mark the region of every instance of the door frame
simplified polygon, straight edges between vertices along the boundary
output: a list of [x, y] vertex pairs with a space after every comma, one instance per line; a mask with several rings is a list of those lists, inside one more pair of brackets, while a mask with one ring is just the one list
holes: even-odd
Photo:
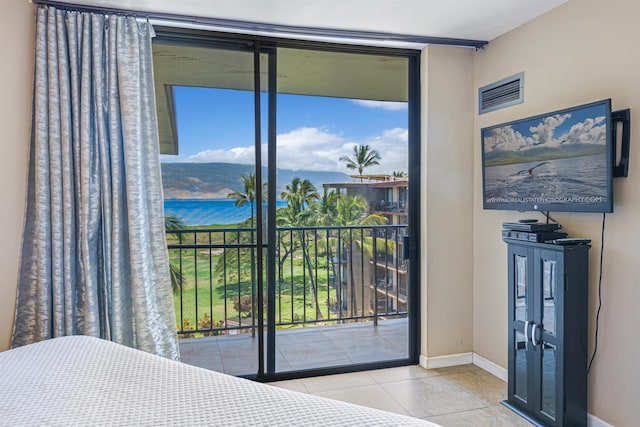
[[[246, 50], [253, 47], [254, 65], [255, 172], [257, 190], [262, 188], [262, 145], [260, 57], [266, 53], [268, 57], [267, 146], [267, 182], [276, 182], [276, 141], [277, 47], [359, 54], [366, 54], [406, 58], [408, 62], [408, 176], [418, 177], [409, 181], [408, 196], [409, 205], [408, 222], [409, 246], [408, 250], [409, 260], [408, 358], [295, 371], [275, 372], [276, 333], [275, 324], [275, 251], [266, 251], [267, 288], [267, 325], [264, 324], [264, 293], [265, 285], [262, 272], [265, 268], [263, 260], [264, 250], [269, 247], [275, 247], [276, 237], [274, 232], [267, 232], [267, 242], [263, 240], [264, 232], [262, 221], [256, 221], [256, 247], [257, 319], [258, 330], [267, 332], [258, 334], [258, 372], [246, 377], [260, 381], [272, 381], [418, 364], [420, 353], [420, 314], [421, 310], [420, 285], [421, 270], [420, 255], [420, 206], [421, 194], [420, 183], [421, 153], [421, 94], [420, 73], [421, 51], [417, 50], [309, 41], [252, 35], [168, 27], [156, 27], [154, 43], [166, 43], [215, 48], [229, 48], [234, 45]], [[276, 230], [275, 218], [276, 204], [267, 204], [267, 231]], [[256, 218], [263, 218], [262, 191], [256, 191]], [[270, 200], [275, 200], [276, 193], [275, 186], [269, 186], [267, 195]]]

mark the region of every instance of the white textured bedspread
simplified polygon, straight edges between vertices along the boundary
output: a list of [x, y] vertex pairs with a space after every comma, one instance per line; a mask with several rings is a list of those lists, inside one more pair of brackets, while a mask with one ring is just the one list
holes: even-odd
[[291, 391], [191, 366], [152, 355], [107, 341], [83, 336], [73, 336], [53, 339], [0, 353], [0, 426], [105, 426], [110, 425], [133, 426], [359, 426], [435, 426], [435, 424], [408, 417]]

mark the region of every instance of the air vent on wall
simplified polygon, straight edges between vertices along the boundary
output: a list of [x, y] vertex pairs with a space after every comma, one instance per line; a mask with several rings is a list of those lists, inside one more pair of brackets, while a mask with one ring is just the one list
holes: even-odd
[[523, 102], [523, 83], [524, 73], [520, 73], [483, 87], [479, 88], [479, 114], [503, 108]]

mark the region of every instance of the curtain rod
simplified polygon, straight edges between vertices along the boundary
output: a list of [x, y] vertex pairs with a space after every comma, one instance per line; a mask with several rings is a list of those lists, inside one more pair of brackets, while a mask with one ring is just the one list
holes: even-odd
[[126, 14], [142, 18], [162, 20], [215, 27], [222, 27], [234, 30], [267, 33], [280, 33], [294, 35], [377, 41], [442, 45], [466, 47], [481, 49], [488, 43], [487, 41], [439, 37], [419, 36], [413, 35], [366, 31], [331, 29], [323, 28], [261, 23], [257, 22], [193, 16], [155, 12], [76, 4], [71, 2], [48, 0], [30, 0], [33, 4], [47, 5], [62, 8], [93, 12], [103, 12], [121, 14]]

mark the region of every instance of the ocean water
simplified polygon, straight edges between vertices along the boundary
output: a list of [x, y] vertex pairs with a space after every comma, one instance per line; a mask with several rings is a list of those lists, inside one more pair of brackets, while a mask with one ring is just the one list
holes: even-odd
[[[205, 200], [193, 199], [170, 199], [164, 201], [165, 215], [177, 215], [188, 225], [192, 226], [199, 225], [222, 224], [236, 224], [251, 217], [251, 208], [249, 204], [239, 207], [234, 206], [236, 200], [224, 199], [209, 199]], [[277, 207], [286, 206], [286, 201], [279, 200], [275, 203]]]
[[607, 199], [607, 175], [604, 167], [606, 159], [605, 154], [583, 157], [553, 160], [541, 162], [524, 163], [490, 167], [485, 170], [485, 183], [486, 199], [493, 202], [517, 203], [521, 202], [536, 203], [605, 203]]

